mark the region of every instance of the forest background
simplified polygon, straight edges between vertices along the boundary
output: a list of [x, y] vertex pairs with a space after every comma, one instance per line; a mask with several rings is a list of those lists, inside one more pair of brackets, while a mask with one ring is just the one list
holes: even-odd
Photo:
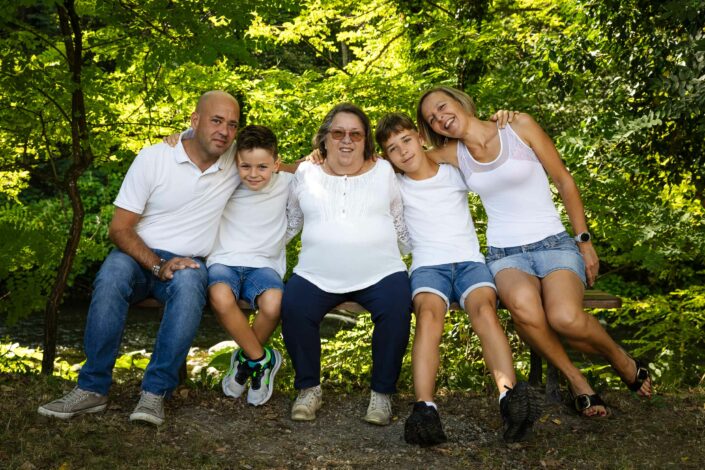
[[[0, 15], [0, 321], [11, 324], [32, 315], [45, 315], [45, 351], [24, 350], [10, 338], [0, 340], [0, 371], [38, 372], [41, 360], [45, 373], [75, 374], [65, 359], [54, 357], [63, 303], [88, 298], [94, 274], [111, 247], [106, 232], [122, 177], [139, 149], [185, 128], [197, 97], [208, 89], [227, 89], [242, 102], [242, 124], [267, 124], [277, 133], [284, 158], [290, 162], [310, 152], [310, 140], [325, 113], [336, 103], [349, 100], [364, 108], [374, 122], [387, 111], [402, 111], [413, 115], [420, 92], [439, 83], [463, 89], [475, 98], [481, 117], [501, 108], [531, 113], [553, 139], [580, 189], [602, 266], [597, 287], [623, 297], [624, 307], [618, 311], [594, 311], [635, 354], [646, 358], [662, 389], [701, 385], [705, 376], [705, 147], [705, 2], [698, 0], [655, 2], [640, 0], [467, 0], [404, 1], [284, 0], [75, 0], [53, 1], [3, 0]], [[448, 327], [441, 384], [468, 389], [487, 385], [473, 378], [482, 365], [479, 347], [462, 315], [455, 315]], [[368, 324], [337, 336], [332, 380], [347, 388], [365, 384]], [[601, 363], [581, 362], [592, 378], [607, 385], [616, 382]], [[483, 243], [485, 218], [477, 197], [469, 199]], [[294, 266], [298, 245], [289, 245], [289, 267]], [[210, 386], [217, 381], [204, 373], [196, 380]]]

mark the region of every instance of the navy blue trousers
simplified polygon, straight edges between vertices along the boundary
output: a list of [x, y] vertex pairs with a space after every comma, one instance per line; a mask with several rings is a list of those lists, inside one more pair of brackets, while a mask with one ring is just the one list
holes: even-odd
[[396, 392], [396, 386], [409, 338], [412, 305], [408, 274], [404, 271], [389, 275], [370, 287], [343, 294], [325, 292], [305, 279], [295, 274], [289, 279], [285, 287], [282, 303], [282, 331], [285, 344], [295, 370], [295, 389], [301, 389], [320, 385], [321, 361], [321, 349], [320, 324], [325, 314], [342, 302], [353, 301], [370, 311], [374, 327], [372, 338], [372, 374], [371, 387], [374, 391], [387, 394]]

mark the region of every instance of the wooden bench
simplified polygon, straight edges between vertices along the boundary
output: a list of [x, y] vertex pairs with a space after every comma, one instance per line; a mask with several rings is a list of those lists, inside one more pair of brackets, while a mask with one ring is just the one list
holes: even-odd
[[[586, 290], [583, 299], [583, 309], [614, 309], [621, 308], [622, 302], [620, 298], [599, 290]], [[547, 367], [546, 382], [546, 401], [551, 402], [561, 402], [558, 370], [549, 363]], [[539, 386], [543, 380], [543, 358], [532, 349], [530, 359], [529, 383], [534, 386]], [[336, 315], [336, 312], [342, 311], [357, 314], [367, 310], [355, 302], [345, 302], [338, 305], [329, 315]], [[144, 308], [159, 308], [163, 306], [155, 299], [149, 298], [133, 305], [133, 307]], [[187, 376], [186, 363], [184, 363], [179, 373], [180, 382], [183, 382]], [[251, 311], [251, 306], [247, 302], [240, 300], [237, 305], [244, 311]], [[463, 310], [456, 302], [450, 306], [450, 310]], [[506, 308], [501, 304], [498, 308]]]

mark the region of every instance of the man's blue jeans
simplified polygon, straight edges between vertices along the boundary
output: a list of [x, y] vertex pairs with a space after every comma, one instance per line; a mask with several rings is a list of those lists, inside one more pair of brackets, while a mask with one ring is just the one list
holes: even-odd
[[[151, 358], [143, 377], [142, 390], [159, 395], [169, 395], [178, 384], [178, 371], [187, 355], [198, 328], [206, 300], [207, 270], [203, 261], [198, 269], [188, 268], [174, 272], [174, 279], [164, 282], [160, 281], [148, 270], [141, 267], [132, 257], [115, 248], [105, 260], [96, 277], [84, 335], [84, 348], [87, 359], [79, 374], [78, 385], [81, 389], [107, 395], [112, 382], [112, 372], [119, 350], [129, 305], [149, 297], [154, 297], [164, 305], [164, 311]], [[160, 250], [154, 250], [157, 255], [168, 260], [178, 255]]]

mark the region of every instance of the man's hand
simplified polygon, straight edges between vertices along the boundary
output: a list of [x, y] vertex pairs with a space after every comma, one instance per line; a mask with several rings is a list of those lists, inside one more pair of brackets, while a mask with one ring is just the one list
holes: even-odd
[[521, 113], [515, 111], [501, 110], [497, 110], [490, 118], [490, 120], [498, 123], [499, 128], [504, 128], [508, 123], [512, 123], [515, 117]]
[[197, 269], [201, 266], [199, 263], [191, 258], [183, 257], [174, 257], [166, 262], [160, 269], [158, 277], [160, 281], [167, 281], [173, 279], [175, 272], [184, 269]]

